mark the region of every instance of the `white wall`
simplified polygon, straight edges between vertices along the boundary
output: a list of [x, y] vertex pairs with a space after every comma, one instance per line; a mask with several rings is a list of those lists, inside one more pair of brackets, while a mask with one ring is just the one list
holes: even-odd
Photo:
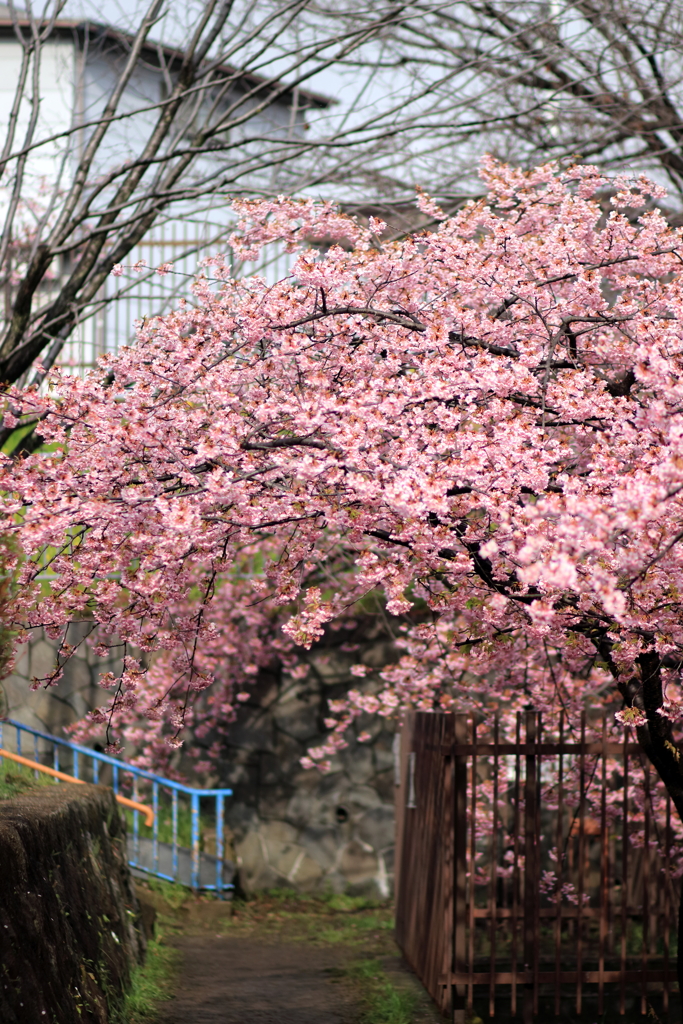
[[[75, 45], [70, 39], [48, 41], [42, 48], [39, 71], [40, 79], [40, 111], [34, 142], [38, 142], [69, 128], [72, 122], [75, 98]], [[60, 139], [42, 146], [29, 156], [25, 173], [27, 181], [39, 207], [59, 177], [62, 160], [69, 144], [67, 140]], [[2, 39], [0, 43], [0, 129], [3, 142], [20, 72], [22, 52], [18, 40]], [[22, 148], [31, 112], [31, 107], [28, 98], [21, 103], [19, 121], [13, 149]], [[27, 96], [31, 95], [31, 67]], [[23, 215], [30, 221], [30, 214], [26, 210]]]

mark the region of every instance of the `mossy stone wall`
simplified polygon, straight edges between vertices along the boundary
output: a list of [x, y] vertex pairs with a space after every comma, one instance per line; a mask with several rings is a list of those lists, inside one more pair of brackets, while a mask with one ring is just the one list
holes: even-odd
[[0, 802], [0, 1022], [13, 1024], [108, 1024], [127, 984], [132, 968], [143, 959], [145, 945], [139, 918], [139, 910], [126, 858], [125, 827], [112, 791], [104, 786], [64, 784], [37, 788], [17, 798]]

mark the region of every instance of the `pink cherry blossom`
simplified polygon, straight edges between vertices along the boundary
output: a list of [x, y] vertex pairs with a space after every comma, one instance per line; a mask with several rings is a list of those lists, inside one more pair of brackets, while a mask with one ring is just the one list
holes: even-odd
[[[680, 757], [676, 738], [683, 653], [683, 234], [650, 205], [663, 191], [643, 178], [610, 180], [593, 166], [515, 170], [487, 157], [481, 168], [487, 195], [417, 236], [383, 242], [380, 223], [363, 224], [316, 200], [239, 200], [233, 205], [241, 223], [230, 245], [245, 260], [276, 240], [297, 257], [290, 276], [272, 286], [259, 277], [234, 280], [228, 257], [213, 256], [195, 282], [193, 300], [138, 324], [136, 345], [104, 359], [85, 380], [53, 371], [47, 391], [9, 389], [5, 416], [38, 418], [46, 448], [19, 461], [1, 463], [6, 533], [18, 546], [13, 624], [23, 636], [38, 625], [60, 640], [73, 618], [92, 623], [96, 649], [126, 645], [126, 664], [98, 717], [140, 745], [149, 761], [161, 764], [182, 737], [217, 735], [211, 758], [259, 670], [276, 657], [288, 672], [305, 674], [307, 653], [330, 629], [357, 616], [370, 598], [379, 605], [401, 656], [329, 706], [330, 734], [305, 761], [329, 767], [365, 714], [395, 719], [405, 707], [469, 709], [485, 720], [533, 704], [553, 722], [561, 710], [573, 720], [594, 701], [634, 728], [683, 815]], [[441, 214], [424, 195], [418, 202], [434, 218]], [[613, 194], [611, 214], [603, 213], [607, 190]]]

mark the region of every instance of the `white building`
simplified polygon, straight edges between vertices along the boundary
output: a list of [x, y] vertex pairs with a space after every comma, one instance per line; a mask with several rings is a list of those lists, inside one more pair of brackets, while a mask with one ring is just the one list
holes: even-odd
[[[57, 192], [68, 188], [78, 161], [129, 56], [132, 38], [110, 27], [86, 21], [57, 20], [44, 41], [35, 46], [22, 101], [18, 107], [13, 152], [20, 150], [32, 117], [37, 117], [33, 142], [22, 168], [22, 200], [13, 218], [15, 239], [34, 230], [41, 216], [53, 216], [59, 206]], [[175, 273], [168, 276], [130, 274], [107, 280], [62, 351], [60, 363], [77, 367], [92, 365], [99, 353], [114, 349], [131, 337], [134, 320], [168, 309], [193, 275], [202, 256], [224, 250], [229, 221], [229, 185], [199, 199], [180, 200], [161, 213], [156, 222], [125, 260], [128, 266], [143, 260], [152, 268], [171, 261]], [[241, 166], [241, 191], [253, 180], [253, 192], [276, 183], [267, 177], [273, 173], [259, 157], [272, 139], [280, 145], [303, 136], [307, 108], [328, 106], [328, 99], [296, 88], [284, 92], [264, 109], [249, 115], [256, 103], [250, 94], [264, 79], [223, 66], [218, 68], [231, 83], [222, 97], [205, 90], [185, 103], [182, 123], [174, 128], [177, 147], [186, 143], [212, 103], [218, 112], [242, 104], [241, 114], [249, 114], [222, 139], [232, 148], [208, 153], [195, 160], [188, 183], [212, 176], [218, 180], [237, 158]], [[149, 41], [144, 46], [98, 155], [93, 178], [136, 158], [152, 130], [160, 107], [177, 78], [183, 53]], [[0, 148], [11, 124], [26, 42], [31, 40], [31, 26], [23, 15], [14, 23], [8, 7], [0, 4]], [[0, 178], [0, 219], [7, 213], [18, 166], [16, 159], [7, 167], [7, 182]], [[276, 253], [267, 255], [268, 275], [277, 276], [287, 269]], [[54, 280], [70, 272], [72, 265], [68, 253], [54, 267]], [[41, 301], [48, 301], [55, 291], [48, 285], [42, 288]], [[37, 81], [38, 107], [30, 101]], [[12, 297], [12, 286], [6, 286], [6, 296]]]

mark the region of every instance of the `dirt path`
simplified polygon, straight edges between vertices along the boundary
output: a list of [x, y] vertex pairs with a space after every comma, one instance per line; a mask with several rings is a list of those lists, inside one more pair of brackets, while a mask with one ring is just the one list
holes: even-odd
[[337, 958], [334, 951], [300, 943], [264, 942], [250, 937], [217, 935], [178, 936], [172, 941], [181, 954], [180, 981], [175, 998], [159, 1006], [159, 1019], [166, 1024], [345, 1024], [357, 1017], [357, 1012], [344, 986], [334, 980]]
[[[161, 883], [139, 883], [138, 894], [144, 908], [156, 915], [160, 947], [175, 946], [179, 959], [165, 976], [161, 989], [174, 994], [159, 1004], [154, 996], [156, 1024], [370, 1024], [444, 1024], [428, 995], [403, 961], [393, 939], [393, 909], [389, 903], [342, 895], [307, 896], [281, 890], [258, 894], [247, 901], [221, 902], [205, 897], [194, 898], [184, 890]], [[151, 1018], [132, 1016], [129, 1024], [138, 1024]]]

